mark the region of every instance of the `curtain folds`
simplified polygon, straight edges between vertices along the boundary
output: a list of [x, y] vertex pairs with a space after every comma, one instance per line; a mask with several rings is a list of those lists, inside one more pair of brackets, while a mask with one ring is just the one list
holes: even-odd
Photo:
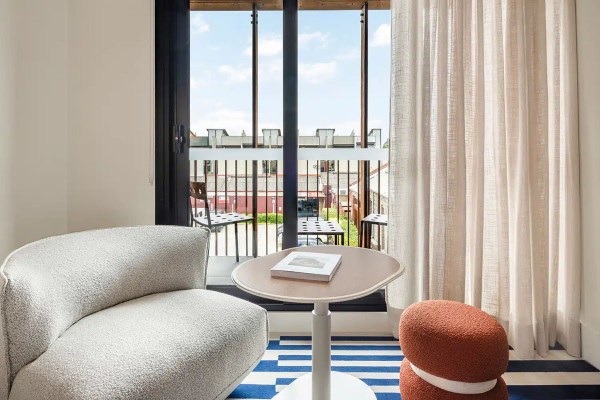
[[392, 0], [392, 77], [390, 155], [389, 252], [407, 267], [405, 275], [387, 287], [387, 297], [390, 319], [396, 335], [399, 313], [413, 302], [428, 299], [446, 299], [470, 303], [495, 316], [503, 325], [518, 356], [526, 358], [545, 353], [558, 340], [571, 355], [580, 355], [579, 299], [580, 293], [580, 252], [575, 0]]

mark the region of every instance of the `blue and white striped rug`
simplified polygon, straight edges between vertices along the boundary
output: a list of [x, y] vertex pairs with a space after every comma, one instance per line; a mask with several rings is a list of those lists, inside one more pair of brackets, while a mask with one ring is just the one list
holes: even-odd
[[[552, 349], [547, 358], [538, 358], [534, 360], [517, 360], [511, 351], [508, 372], [503, 376], [509, 386], [510, 400], [519, 400], [600, 399], [600, 372], [590, 364], [582, 360], [571, 358], [563, 349]], [[373, 388], [378, 400], [400, 400], [399, 389], [399, 367], [403, 357], [399, 344], [393, 337], [333, 336], [332, 351], [332, 370], [355, 375]], [[295, 379], [311, 370], [311, 338], [306, 336], [281, 336], [272, 339], [262, 360], [254, 370], [231, 395], [229, 399], [243, 399], [247, 400], [270, 399]]]

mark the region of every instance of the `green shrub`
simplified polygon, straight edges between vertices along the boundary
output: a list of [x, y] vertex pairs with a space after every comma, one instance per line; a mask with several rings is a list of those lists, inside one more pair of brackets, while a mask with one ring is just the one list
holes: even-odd
[[335, 221], [339, 223], [345, 233], [345, 241], [344, 245], [349, 245], [354, 247], [358, 247], [358, 229], [352, 221], [349, 222], [347, 217], [342, 213], [339, 214], [339, 221], [338, 218], [338, 213], [337, 209], [333, 209], [323, 208], [321, 211], [321, 216], [326, 220]]
[[282, 224], [283, 222], [283, 216], [282, 214], [264, 213], [258, 213], [257, 216], [257, 223], [262, 224], [277, 224], [275, 223]]

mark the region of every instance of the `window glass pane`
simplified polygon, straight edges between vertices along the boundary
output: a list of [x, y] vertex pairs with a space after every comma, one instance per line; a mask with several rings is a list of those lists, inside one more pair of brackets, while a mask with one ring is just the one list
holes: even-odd
[[263, 129], [279, 129], [279, 132], [270, 131], [274, 143], [275, 139], [274, 136], [280, 134], [283, 127], [283, 61], [282, 30], [283, 16], [281, 11], [261, 11], [258, 18], [259, 38], [258, 44], [259, 58], [259, 86], [258, 90], [259, 102], [258, 112], [259, 126], [259, 135], [264, 134]]
[[315, 135], [316, 129], [335, 129], [335, 135], [350, 135], [353, 130], [359, 136], [360, 128], [360, 96], [361, 74], [360, 57], [361, 27], [359, 11], [300, 11], [299, 16], [299, 125], [300, 135]]
[[369, 111], [368, 130], [378, 135], [381, 128], [381, 139], [379, 145], [385, 145], [389, 137], [389, 118], [390, 96], [390, 68], [391, 58], [390, 39], [391, 35], [390, 26], [390, 10], [371, 10], [369, 13], [369, 52], [368, 97]]
[[248, 133], [251, 128], [252, 97], [251, 84], [251, 58], [250, 54], [251, 34], [250, 13], [237, 11], [201, 12], [191, 12], [190, 46], [191, 104], [191, 131], [198, 135], [207, 137], [207, 129], [225, 129], [231, 136], [239, 136], [244, 129]]

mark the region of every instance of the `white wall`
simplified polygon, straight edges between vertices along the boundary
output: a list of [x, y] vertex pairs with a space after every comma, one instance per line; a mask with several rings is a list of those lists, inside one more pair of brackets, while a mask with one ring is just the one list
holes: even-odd
[[14, 216], [15, 208], [12, 190], [14, 176], [12, 151], [16, 134], [16, 122], [14, 102], [15, 100], [16, 58], [16, 0], [0, 0], [0, 260], [15, 246], [15, 220]]
[[14, 182], [13, 191], [16, 197], [16, 244], [21, 245], [41, 238], [66, 232], [67, 226], [67, 105], [67, 0], [42, 1], [38, 0], [18, 0], [17, 5], [17, 46], [16, 99], [17, 137], [14, 146], [16, 156], [15, 165], [17, 178]]
[[0, 259], [18, 246], [37, 239], [66, 232], [112, 226], [154, 224], [154, 188], [149, 181], [153, 178], [154, 82], [154, 0], [0, 0]]
[[600, 199], [600, 48], [597, 43], [600, 36], [600, 0], [578, 0], [576, 4], [577, 8], [578, 70], [579, 112], [581, 184], [583, 269], [582, 284], [582, 344], [583, 357], [600, 369], [600, 209], [598, 200]]
[[154, 69], [153, 0], [71, 0], [69, 10], [69, 135], [68, 180], [68, 231], [123, 225], [154, 224], [154, 188], [150, 185], [154, 115], [153, 111], [154, 97]]
[[0, 0], [0, 188], [0, 258], [22, 244], [48, 236], [65, 232], [67, 219], [66, 189], [67, 185], [66, 157], [67, 133], [66, 127], [67, 109], [67, 19], [67, 1], [63, 0], [48, 2], [37, 0]]

